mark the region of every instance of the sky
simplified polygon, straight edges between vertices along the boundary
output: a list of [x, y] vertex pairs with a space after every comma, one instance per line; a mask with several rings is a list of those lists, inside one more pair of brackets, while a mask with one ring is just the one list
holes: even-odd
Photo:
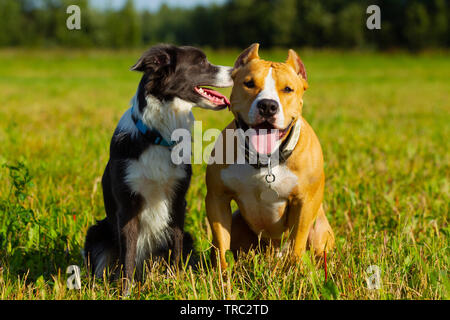
[[[165, 3], [170, 6], [183, 7], [190, 7], [198, 5], [223, 4], [226, 0], [133, 0], [137, 9], [146, 9], [152, 11], [158, 10], [161, 4]], [[111, 7], [116, 8], [120, 8], [124, 4], [126, 0], [91, 0], [90, 2], [94, 7], [101, 8]]]

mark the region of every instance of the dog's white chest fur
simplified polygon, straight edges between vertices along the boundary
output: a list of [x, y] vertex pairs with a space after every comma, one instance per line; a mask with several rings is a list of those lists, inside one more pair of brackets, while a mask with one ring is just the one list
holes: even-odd
[[[155, 248], [165, 247], [170, 243], [169, 226], [171, 219], [170, 212], [176, 184], [187, 175], [184, 166], [174, 165], [171, 159], [171, 150], [167, 147], [156, 145], [152, 145], [143, 152], [137, 160], [129, 160], [126, 172], [126, 181], [133, 192], [141, 195], [144, 199], [143, 208], [139, 215], [139, 233], [137, 241], [137, 249], [136, 262], [139, 263], [148, 258]], [[148, 105], [145, 110], [143, 117], [149, 123], [153, 123], [153, 128], [157, 128], [164, 138], [169, 141], [171, 132], [178, 128], [189, 129], [193, 120], [191, 105], [187, 105], [180, 100], [175, 100], [172, 106], [164, 106], [154, 101], [147, 99]]]
[[292, 190], [297, 184], [298, 177], [282, 164], [271, 169], [277, 179], [271, 184], [271, 188], [275, 190], [278, 194], [278, 200], [274, 201], [270, 201], [261, 197], [261, 193], [269, 188], [265, 178], [268, 172], [267, 168], [257, 169], [247, 164], [233, 164], [222, 170], [221, 175], [222, 180], [227, 187], [234, 191], [237, 198], [236, 201], [242, 206], [241, 213], [253, 231], [258, 234], [276, 239], [280, 237], [284, 226], [285, 217], [281, 211], [285, 208], [288, 198]]
[[139, 216], [139, 234], [137, 242], [137, 253], [136, 260], [141, 261], [147, 257], [157, 247], [164, 247], [168, 245], [170, 240], [169, 230], [171, 202], [174, 195], [174, 190], [179, 180], [186, 177], [186, 172], [182, 166], [174, 166], [170, 159], [170, 152], [167, 147], [153, 146], [140, 155], [140, 159], [129, 161], [127, 172], [126, 180], [132, 191], [139, 194], [144, 198], [144, 202], [142, 210]]

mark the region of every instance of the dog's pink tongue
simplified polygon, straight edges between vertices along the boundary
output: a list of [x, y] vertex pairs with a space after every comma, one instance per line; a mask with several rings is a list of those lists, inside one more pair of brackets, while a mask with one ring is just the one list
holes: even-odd
[[276, 145], [277, 140], [277, 136], [278, 136], [275, 130], [267, 130], [267, 133], [262, 133], [265, 131], [261, 129], [260, 133], [253, 133], [250, 137], [250, 141], [254, 149], [260, 154], [272, 154]]

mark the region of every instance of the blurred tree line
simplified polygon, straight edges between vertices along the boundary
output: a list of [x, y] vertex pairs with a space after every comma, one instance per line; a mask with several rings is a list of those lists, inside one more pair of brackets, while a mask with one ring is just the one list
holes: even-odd
[[[402, 47], [416, 50], [425, 48], [448, 47], [450, 40], [448, 19], [450, 15], [449, 0], [229, 0], [222, 5], [200, 6], [192, 8], [172, 8], [163, 4], [157, 12], [137, 11], [132, 0], [127, 0], [121, 9], [95, 9], [88, 0], [0, 0], [0, 46], [48, 46], [85, 47], [134, 47], [161, 42], [207, 46], [216, 48], [229, 47], [243, 48], [254, 42], [260, 42], [264, 47], [285, 46], [295, 47], [306, 46], [314, 47], [365, 48], [385, 49]], [[366, 7], [376, 3], [381, 9], [381, 30], [367, 30], [366, 25]], [[72, 31], [67, 29], [66, 20], [69, 16], [65, 9], [72, 4], [77, 4], [81, 9], [81, 30]]]

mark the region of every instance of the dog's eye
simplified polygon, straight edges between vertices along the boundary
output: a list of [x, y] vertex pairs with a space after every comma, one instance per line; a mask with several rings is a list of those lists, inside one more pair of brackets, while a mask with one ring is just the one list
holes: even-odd
[[286, 86], [283, 90], [283, 92], [288, 93], [293, 92], [291, 91], [295, 91], [293, 89], [288, 86]]
[[255, 86], [254, 81], [252, 80], [248, 80], [250, 81], [245, 81], [244, 84], [247, 88], [254, 88]]

